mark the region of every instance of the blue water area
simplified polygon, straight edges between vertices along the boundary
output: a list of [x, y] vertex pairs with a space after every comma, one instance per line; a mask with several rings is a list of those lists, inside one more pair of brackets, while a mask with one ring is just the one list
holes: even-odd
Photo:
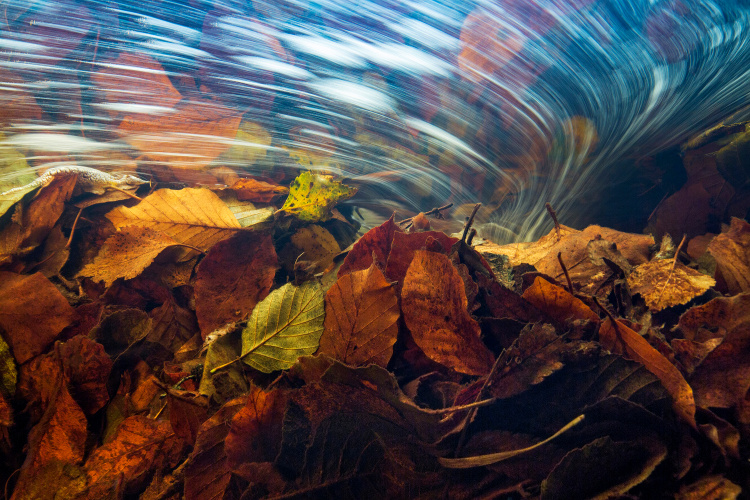
[[405, 214], [453, 201], [457, 206], [483, 201], [482, 223], [489, 236], [498, 240], [524, 240], [538, 236], [550, 226], [543, 204], [551, 202], [563, 220], [574, 222], [584, 216], [581, 202], [624, 178], [639, 158], [655, 158], [694, 134], [747, 106], [750, 87], [750, 4], [745, 1], [671, 0], [595, 0], [393, 1], [77, 0], [7, 0], [0, 5], [0, 182], [20, 184], [30, 171], [72, 163], [110, 170], [133, 171], [159, 179], [212, 184], [230, 181], [234, 173], [287, 182], [302, 168], [344, 176], [362, 188], [353, 203], [371, 210], [370, 221], [395, 209]]

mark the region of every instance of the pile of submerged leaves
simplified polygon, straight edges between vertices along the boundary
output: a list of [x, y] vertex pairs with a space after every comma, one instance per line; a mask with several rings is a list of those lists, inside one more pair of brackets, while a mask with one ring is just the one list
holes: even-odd
[[353, 230], [331, 207], [352, 193], [346, 187], [308, 172], [295, 181], [281, 209], [270, 203], [286, 190], [248, 179], [229, 189], [159, 189], [137, 198], [134, 191], [94, 193], [73, 172], [0, 201], [0, 445], [6, 496], [16, 499], [143, 498], [147, 499], [316, 498], [609, 498], [734, 498], [750, 488], [747, 460], [750, 431], [750, 225], [736, 218], [722, 235], [692, 239], [685, 253], [665, 239], [658, 249], [652, 238], [594, 226], [578, 231], [560, 225], [536, 243], [475, 247], [437, 231], [405, 232], [391, 219], [354, 241]]

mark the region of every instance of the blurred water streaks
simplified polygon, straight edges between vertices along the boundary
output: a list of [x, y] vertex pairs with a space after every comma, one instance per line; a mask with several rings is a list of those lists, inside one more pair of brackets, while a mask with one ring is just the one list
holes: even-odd
[[16, 159], [22, 153], [30, 169], [68, 162], [110, 170], [138, 170], [185, 181], [210, 182], [215, 168], [226, 167], [266, 178], [287, 179], [300, 169], [320, 169], [354, 179], [364, 186], [355, 203], [387, 213], [393, 205], [423, 211], [451, 200], [459, 204], [483, 201], [488, 208], [487, 234], [496, 240], [531, 239], [549, 228], [544, 202], [551, 202], [564, 221], [575, 224], [581, 199], [621, 175], [625, 159], [639, 159], [667, 148], [750, 103], [749, 4], [731, 0], [597, 0], [393, 1], [87, 0], [5, 0], [0, 6], [0, 179], [7, 182], [29, 174]]

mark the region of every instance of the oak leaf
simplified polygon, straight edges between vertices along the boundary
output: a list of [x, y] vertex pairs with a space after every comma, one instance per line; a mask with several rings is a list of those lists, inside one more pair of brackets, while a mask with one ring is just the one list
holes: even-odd
[[109, 212], [106, 216], [117, 228], [134, 225], [153, 229], [165, 233], [180, 243], [197, 247], [205, 251], [217, 242], [234, 234], [240, 229], [240, 224], [224, 203], [210, 190], [202, 188], [187, 188], [182, 190], [161, 189], [146, 197], [133, 207], [120, 206]]
[[80, 270], [79, 276], [91, 277], [94, 281], [103, 281], [108, 288], [116, 279], [131, 279], [139, 275], [151, 264], [162, 251], [171, 246], [179, 244], [174, 239], [165, 233], [153, 229], [149, 227], [131, 226], [125, 226], [105, 241], [95, 259]]
[[398, 319], [400, 315], [397, 296], [393, 284], [387, 282], [379, 268], [373, 263], [368, 270], [354, 271], [339, 278], [326, 294], [326, 303], [325, 330], [320, 339], [320, 353], [326, 354], [347, 364], [356, 366], [373, 363], [385, 367], [391, 357], [398, 332]]
[[301, 356], [315, 352], [319, 346], [319, 340], [323, 331], [324, 311], [324, 295], [321, 285], [315, 282], [308, 282], [300, 286], [289, 283], [274, 291], [256, 306], [242, 332], [242, 358], [245, 363], [254, 368], [265, 373], [289, 368]]
[[271, 236], [265, 236], [255, 233], [242, 233], [214, 245], [199, 265], [196, 272], [195, 286], [195, 308], [203, 339], [212, 331], [226, 324], [245, 320], [253, 310], [258, 302], [264, 299], [270, 291], [278, 265], [277, 258]]
[[717, 261], [716, 277], [722, 290], [727, 290], [731, 295], [750, 291], [750, 224], [743, 220], [733, 217], [728, 231], [722, 233], [714, 238], [708, 246], [708, 251]]
[[676, 413], [688, 423], [695, 427], [695, 401], [693, 390], [676, 367], [659, 352], [649, 344], [647, 340], [618, 320], [614, 325], [610, 319], [606, 319], [602, 324], [599, 331], [600, 342], [604, 348], [643, 364], [646, 369], [655, 375], [669, 392], [673, 399], [673, 406]]
[[17, 363], [21, 364], [44, 351], [61, 331], [72, 322], [75, 312], [53, 284], [40, 273], [29, 275], [21, 275], [0, 271], [0, 329], [4, 330], [6, 340], [10, 346]]
[[458, 372], [473, 375], [484, 375], [490, 371], [494, 358], [492, 354], [480, 339], [480, 327], [467, 311], [468, 302], [465, 294], [463, 282], [447, 256], [437, 253], [424, 250], [417, 250], [405, 276], [402, 292], [402, 310], [406, 324], [417, 344], [429, 358]]

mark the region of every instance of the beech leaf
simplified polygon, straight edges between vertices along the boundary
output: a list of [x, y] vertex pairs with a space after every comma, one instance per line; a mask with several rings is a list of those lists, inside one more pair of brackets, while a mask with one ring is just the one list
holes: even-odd
[[578, 319], [587, 320], [593, 322], [598, 323], [599, 317], [582, 301], [561, 287], [553, 284], [540, 277], [536, 277], [532, 285], [523, 293], [522, 298], [526, 300], [554, 320], [561, 323], [565, 323]]
[[203, 339], [212, 331], [226, 324], [246, 320], [258, 302], [266, 297], [270, 291], [278, 265], [276, 255], [271, 236], [265, 236], [255, 233], [242, 233], [218, 243], [212, 248], [198, 266], [195, 281], [195, 308]]
[[691, 300], [701, 295], [717, 283], [714, 279], [679, 262], [674, 263], [671, 259], [665, 260], [654, 260], [640, 265], [628, 276], [627, 282], [632, 294], [640, 294], [651, 311], [657, 312], [669, 307], [685, 304]]
[[78, 272], [80, 276], [87, 276], [96, 281], [103, 281], [108, 288], [117, 278], [131, 279], [141, 274], [163, 250], [179, 243], [163, 232], [157, 231], [149, 227], [126, 226], [105, 241], [95, 259]]
[[406, 274], [402, 291], [402, 308], [405, 321], [416, 343], [429, 358], [458, 372], [473, 375], [485, 375], [490, 371], [494, 358], [492, 354], [479, 338], [480, 330], [478, 323], [471, 317], [467, 310], [468, 301], [464, 289], [464, 284], [450, 260], [445, 255], [424, 250], [417, 250]]
[[324, 296], [321, 285], [315, 282], [307, 282], [299, 287], [289, 283], [274, 291], [257, 305], [248, 321], [248, 326], [242, 331], [242, 358], [245, 363], [258, 370], [266, 373], [289, 368], [300, 356], [313, 353], [318, 349], [320, 337], [323, 331], [324, 311]]
[[108, 213], [107, 218], [118, 228], [133, 226], [147, 227], [167, 234], [180, 243], [197, 247], [203, 250], [209, 249], [213, 244], [236, 233], [241, 227], [234, 215], [219, 197], [210, 190], [202, 188], [187, 188], [182, 190], [160, 189], [141, 200], [138, 204], [132, 207], [119, 206]]
[[326, 307], [325, 330], [320, 340], [320, 351], [350, 365], [364, 365], [372, 363], [385, 367], [390, 359], [397, 336], [399, 312], [398, 301], [393, 285], [387, 282], [382, 273], [374, 263], [366, 270], [353, 272], [340, 277], [326, 293]]

